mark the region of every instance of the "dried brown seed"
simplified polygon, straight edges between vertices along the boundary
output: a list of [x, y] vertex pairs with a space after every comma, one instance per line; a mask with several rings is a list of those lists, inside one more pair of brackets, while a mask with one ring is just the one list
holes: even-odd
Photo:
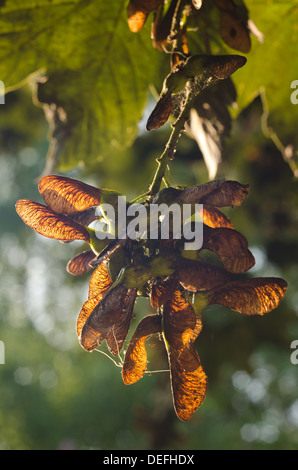
[[233, 229], [234, 228], [228, 217], [215, 207], [206, 204], [205, 203], [199, 211], [199, 214], [204, 224], [207, 225], [212, 228], [217, 228], [222, 227], [229, 228]]
[[196, 324], [196, 316], [192, 307], [179, 290], [176, 290], [173, 294], [170, 300], [165, 303], [163, 309], [163, 320], [164, 332], [166, 340], [169, 343], [170, 347], [178, 351], [183, 349], [193, 336], [193, 334]]
[[138, 325], [135, 332], [132, 337], [126, 352], [122, 373], [123, 380], [125, 384], [130, 384], [134, 383], [144, 376], [147, 366], [147, 355], [145, 347], [145, 341], [151, 334], [161, 333], [161, 315], [149, 315], [141, 320]]
[[71, 214], [85, 210], [92, 206], [99, 206], [102, 198], [102, 191], [94, 187], [80, 181], [73, 179], [56, 175], [50, 175], [42, 178], [39, 183], [39, 191], [47, 205], [53, 210], [58, 213], [65, 214]]
[[133, 32], [139, 32], [143, 27], [150, 12], [158, 8], [162, 4], [163, 0], [130, 0], [127, 9], [127, 18], [129, 29]]
[[224, 284], [229, 281], [229, 277], [227, 272], [221, 268], [201, 261], [188, 259], [184, 258], [179, 261], [177, 269], [177, 274], [180, 284], [187, 290], [192, 292], [196, 292], [202, 290], [209, 290], [215, 288]]
[[151, 287], [151, 291], [150, 298], [151, 306], [156, 309], [162, 306], [168, 300], [169, 300], [172, 294], [177, 287], [178, 282], [175, 276], [172, 276], [165, 280], [159, 280], [154, 282]]
[[160, 128], [167, 122], [171, 114], [172, 110], [172, 103], [171, 92], [167, 92], [162, 96], [159, 99], [149, 117], [147, 121], [146, 127], [147, 131]]
[[83, 326], [79, 337], [80, 343], [84, 349], [90, 351], [99, 345], [109, 334], [112, 328], [117, 328], [129, 318], [129, 322], [132, 316], [133, 308], [137, 292], [136, 289], [128, 289], [123, 285], [119, 284], [107, 292], [88, 317]]
[[203, 238], [203, 249], [207, 249], [217, 254], [227, 271], [234, 273], [242, 273], [254, 266], [255, 262], [254, 257], [248, 248], [247, 241], [244, 236], [235, 230], [223, 227], [224, 228], [211, 228], [204, 225]]
[[286, 281], [280, 278], [268, 277], [258, 278], [240, 280], [232, 282], [221, 288], [215, 290], [212, 294], [209, 301], [210, 304], [219, 304], [247, 315], [262, 315], [276, 308], [284, 297], [287, 287]]
[[33, 201], [24, 199], [18, 201], [16, 205], [16, 210], [17, 212], [24, 222], [40, 234], [46, 237], [63, 241], [83, 240], [89, 243], [90, 241], [90, 237], [86, 228], [72, 220], [68, 217], [61, 214], [58, 214], [49, 208], [43, 205]]
[[180, 420], [187, 421], [191, 418], [193, 414], [201, 405], [205, 397], [207, 389], [207, 377], [201, 364], [199, 356], [193, 344], [190, 344], [181, 351], [176, 350], [171, 348], [169, 355], [169, 360], [171, 375], [171, 384], [175, 411]]
[[79, 254], [71, 259], [67, 264], [66, 268], [69, 273], [73, 275], [80, 275], [84, 274], [88, 272], [93, 268], [90, 264], [90, 263], [96, 256], [92, 250], [88, 250]]

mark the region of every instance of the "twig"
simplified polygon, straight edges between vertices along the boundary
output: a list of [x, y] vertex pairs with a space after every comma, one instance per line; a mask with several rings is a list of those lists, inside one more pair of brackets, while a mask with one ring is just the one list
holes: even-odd
[[172, 124], [173, 129], [165, 148], [165, 149], [161, 156], [157, 159], [158, 165], [157, 169], [152, 182], [149, 189], [149, 194], [153, 197], [159, 192], [161, 184], [164, 178], [167, 167], [170, 161], [174, 158], [174, 154], [176, 150], [176, 146], [181, 133], [184, 129], [185, 123], [189, 117], [189, 113], [193, 100], [193, 96], [190, 90], [190, 86], [186, 90], [185, 104], [182, 109], [179, 116], [173, 125]]

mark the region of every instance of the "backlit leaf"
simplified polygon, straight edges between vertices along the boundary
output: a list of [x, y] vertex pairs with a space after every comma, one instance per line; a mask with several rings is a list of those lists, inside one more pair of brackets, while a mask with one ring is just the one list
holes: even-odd
[[16, 205], [16, 210], [17, 212], [24, 222], [40, 234], [46, 237], [64, 241], [83, 240], [89, 243], [90, 239], [89, 234], [85, 227], [77, 223], [66, 216], [56, 213], [49, 208], [43, 205], [33, 201], [24, 199], [18, 201]]
[[268, 277], [269, 278], [257, 278], [234, 281], [221, 288], [215, 290], [212, 294], [209, 301], [210, 304], [219, 304], [247, 315], [262, 315], [276, 308], [284, 297], [287, 287], [287, 282], [280, 278]]
[[125, 384], [130, 384], [134, 383], [144, 376], [147, 366], [147, 355], [145, 347], [145, 340], [151, 335], [157, 333], [161, 333], [161, 315], [149, 315], [141, 320], [138, 325], [131, 339], [126, 352], [122, 372], [123, 380]]
[[[138, 123], [142, 116], [148, 97], [148, 87], [158, 76], [159, 65], [162, 61], [162, 57], [152, 46], [150, 39], [150, 24], [137, 34], [132, 34], [127, 25], [127, 0], [92, 1], [62, 0], [49, 1], [45, 0], [23, 0], [20, 5], [14, 0], [7, 0], [1, 5], [0, 28], [2, 34], [0, 38], [0, 75], [7, 91], [22, 84], [28, 77], [32, 83], [34, 73], [34, 101], [43, 106], [47, 113], [54, 108], [53, 117], [50, 117], [50, 147], [48, 157], [53, 159], [47, 169], [47, 173], [57, 162], [61, 171], [76, 167], [81, 163], [88, 165], [100, 162], [106, 157], [114, 156], [117, 151], [131, 145], [138, 133]], [[57, 112], [62, 118], [57, 126]], [[42, 74], [41, 80], [35, 80], [37, 74]]]

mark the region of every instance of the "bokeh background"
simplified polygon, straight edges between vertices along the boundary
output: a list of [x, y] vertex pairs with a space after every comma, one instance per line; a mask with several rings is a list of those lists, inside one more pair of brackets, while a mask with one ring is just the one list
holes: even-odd
[[[298, 365], [291, 363], [291, 342], [298, 339], [298, 200], [297, 183], [288, 165], [272, 142], [263, 135], [261, 124], [261, 103], [257, 98], [234, 124], [217, 175], [251, 185], [250, 195], [241, 207], [225, 211], [237, 229], [245, 235], [257, 262], [251, 275], [284, 277], [289, 285], [286, 297], [276, 310], [262, 317], [247, 317], [219, 306], [207, 307], [203, 314], [204, 327], [196, 345], [209, 380], [207, 395], [202, 406], [187, 423], [180, 422], [173, 411], [168, 372], [147, 374], [136, 385], [124, 386], [121, 377], [121, 369], [104, 355], [97, 352], [87, 353], [79, 345], [75, 332], [76, 318], [87, 295], [89, 275], [75, 278], [66, 272], [66, 263], [81, 247], [80, 243], [63, 244], [39, 236], [23, 223], [15, 211], [15, 203], [20, 197], [41, 201], [37, 188], [38, 180], [44, 168], [48, 144], [48, 126], [42, 110], [33, 105], [29, 89], [24, 87], [7, 95], [5, 106], [0, 106], [0, 236], [0, 340], [5, 344], [5, 363], [0, 365], [0, 449], [160, 449], [296, 449], [298, 445]], [[147, 190], [155, 167], [155, 160], [160, 154], [169, 134], [169, 124], [153, 134], [146, 133], [141, 122], [139, 135], [132, 148], [115, 155], [87, 171], [79, 167], [66, 174], [89, 183], [123, 191], [129, 199]], [[171, 184], [198, 184], [209, 180], [206, 168], [196, 142], [182, 135], [169, 176]], [[149, 370], [167, 369], [166, 353], [156, 338], [148, 341]], [[137, 301], [135, 309], [135, 324], [151, 309], [146, 301]], [[293, 119], [297, 119], [297, 109], [289, 102], [293, 109]]]

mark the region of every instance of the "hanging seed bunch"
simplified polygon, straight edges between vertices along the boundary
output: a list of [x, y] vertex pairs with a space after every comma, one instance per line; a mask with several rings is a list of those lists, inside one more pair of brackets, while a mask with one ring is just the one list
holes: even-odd
[[[99, 237], [96, 230], [89, 227], [99, 216], [98, 207], [108, 203], [117, 209], [118, 193], [93, 187], [77, 180], [51, 174], [40, 179], [39, 189], [45, 205], [29, 200], [18, 200], [16, 210], [25, 223], [43, 236], [65, 242], [81, 240], [90, 246], [67, 263], [67, 271], [75, 276], [91, 271], [88, 296], [77, 318], [77, 336], [82, 347], [87, 351], [92, 351], [105, 341], [112, 355], [117, 357], [122, 350], [131, 326], [135, 301], [140, 296], [148, 298], [156, 313], [142, 318], [133, 333], [125, 353], [122, 374], [124, 384], [132, 384], [141, 379], [147, 369], [146, 338], [156, 334], [164, 343], [168, 356], [171, 385], [175, 410], [180, 420], [187, 421], [201, 404], [205, 396], [207, 387], [207, 377], [201, 364], [196, 343], [202, 329], [202, 314], [205, 307], [212, 304], [219, 304], [247, 315], [262, 315], [276, 308], [284, 296], [287, 285], [283, 279], [270, 277], [256, 278], [238, 277], [253, 266], [255, 261], [243, 235], [236, 231], [228, 218], [221, 212], [220, 207], [240, 206], [249, 193], [249, 187], [234, 181], [218, 180], [185, 189], [163, 188], [151, 202], [145, 201], [143, 206], [149, 214], [150, 205], [156, 203], [199, 205], [202, 222], [202, 244], [198, 250], [186, 250], [182, 239], [173, 239], [171, 229], [167, 240], [161, 237], [151, 240], [149, 236], [132, 239], [128, 237], [117, 238], [117, 228], [114, 239]], [[217, 262], [206, 261], [203, 254], [206, 250], [213, 253]]]

